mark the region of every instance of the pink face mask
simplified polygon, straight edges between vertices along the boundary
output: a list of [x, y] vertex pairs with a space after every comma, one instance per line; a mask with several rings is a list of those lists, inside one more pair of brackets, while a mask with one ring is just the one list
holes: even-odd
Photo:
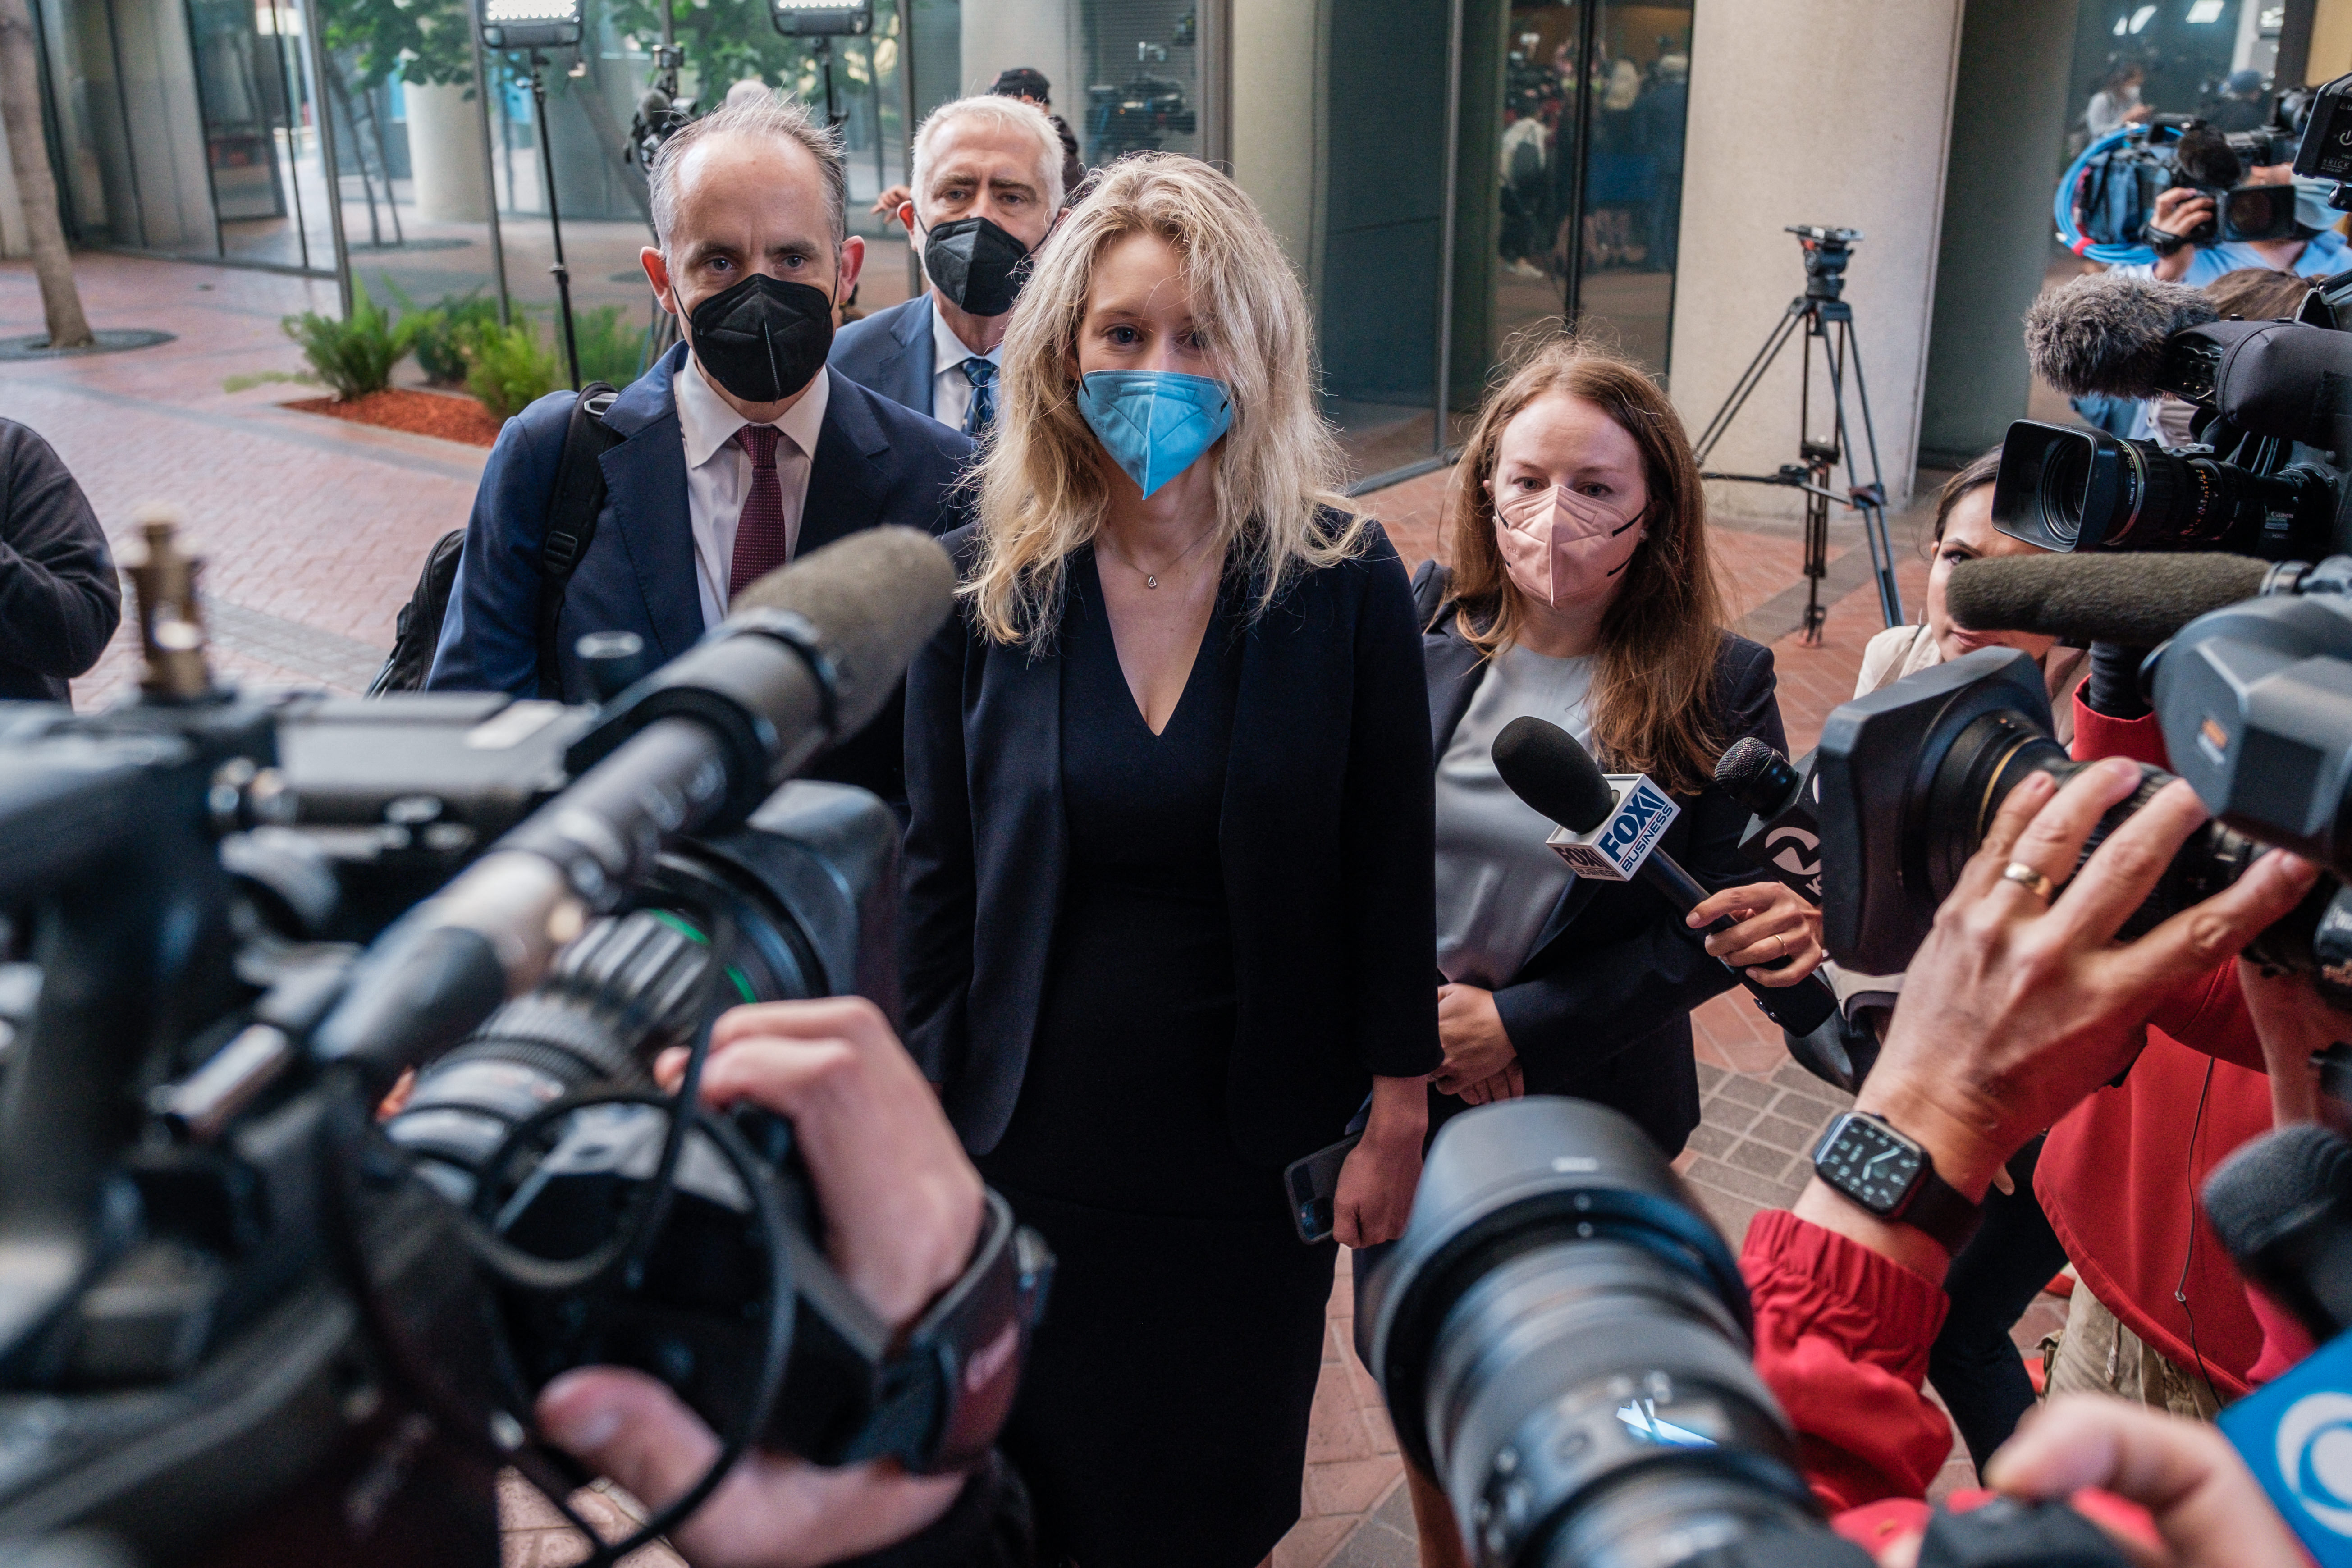
[[1631, 516], [1562, 486], [1514, 497], [1497, 505], [1496, 537], [1507, 572], [1521, 591], [1554, 608], [1587, 601], [1608, 593], [1647, 533], [1639, 513]]

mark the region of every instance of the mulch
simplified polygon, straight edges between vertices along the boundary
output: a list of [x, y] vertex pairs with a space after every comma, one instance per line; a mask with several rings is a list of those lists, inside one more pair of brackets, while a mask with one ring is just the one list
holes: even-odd
[[279, 405], [287, 408], [485, 447], [494, 446], [502, 422], [474, 398], [403, 388], [389, 388], [346, 401], [330, 397], [298, 400]]

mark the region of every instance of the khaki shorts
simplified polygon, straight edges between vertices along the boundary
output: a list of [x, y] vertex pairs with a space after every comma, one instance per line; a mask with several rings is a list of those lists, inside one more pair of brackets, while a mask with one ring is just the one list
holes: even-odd
[[2189, 1418], [2211, 1421], [2221, 1404], [2210, 1382], [2201, 1374], [2175, 1363], [2146, 1343], [2096, 1300], [2088, 1289], [2078, 1284], [2073, 1294], [2065, 1328], [2042, 1341], [2047, 1395], [2085, 1392], [2108, 1394]]

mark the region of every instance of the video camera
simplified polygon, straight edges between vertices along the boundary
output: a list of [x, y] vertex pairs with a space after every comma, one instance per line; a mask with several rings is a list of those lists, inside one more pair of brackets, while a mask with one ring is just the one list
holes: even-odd
[[2158, 197], [2168, 189], [2186, 188], [2211, 195], [2215, 216], [2184, 237], [2187, 243], [2202, 246], [2289, 238], [2296, 232], [2296, 188], [2290, 184], [2245, 184], [2243, 174], [2252, 168], [2294, 164], [2311, 109], [2308, 95], [2287, 93], [2273, 99], [2268, 124], [2254, 130], [2224, 133], [2197, 116], [2158, 116], [2117, 133], [2086, 153], [2062, 184], [2060, 198], [2068, 207], [2079, 246], [2133, 247], [2147, 243]]
[[2325, 555], [2352, 542], [2345, 463], [2352, 455], [2352, 403], [2330, 392], [2352, 374], [2352, 334], [2338, 330], [2338, 310], [2352, 310], [2352, 275], [2326, 280], [2307, 296], [2296, 321], [2222, 321], [2208, 297], [2180, 286], [2120, 272], [2081, 277], [2039, 299], [2027, 317], [2027, 353], [2036, 373], [2066, 394], [2148, 399], [2164, 393], [2194, 404], [2193, 445], [2182, 448], [2029, 420], [2012, 423], [2003, 443], [1991, 510], [1997, 529], [2047, 550], [2064, 552], [2214, 549], [2277, 559]]
[[[753, 1110], [716, 1116], [694, 1100], [711, 1018], [728, 1004], [856, 992], [894, 1009], [897, 821], [864, 791], [788, 779], [830, 740], [864, 725], [950, 605], [953, 568], [933, 542], [909, 529], [861, 532], [751, 586], [709, 637], [597, 710], [470, 694], [352, 700], [220, 689], [205, 668], [192, 563], [158, 521], [135, 578], [148, 672], [142, 697], [89, 715], [47, 704], [0, 705], [0, 903], [38, 976], [38, 995], [0, 1064], [0, 1542], [91, 1531], [146, 1562], [491, 1564], [499, 1559], [494, 1476], [510, 1465], [562, 1503], [583, 1476], [529, 1437], [532, 1397], [558, 1372], [590, 1362], [635, 1366], [665, 1381], [722, 1436], [709, 1473], [610, 1557], [673, 1529], [755, 1442], [830, 1464], [887, 1455], [915, 1472], [952, 1469], [984, 1456], [1009, 1407], [1052, 1259], [992, 1194], [973, 1265], [910, 1331], [897, 1337], [833, 1271], [789, 1124]], [[653, 1089], [652, 1058], [675, 1044], [692, 1047], [676, 1096]]]

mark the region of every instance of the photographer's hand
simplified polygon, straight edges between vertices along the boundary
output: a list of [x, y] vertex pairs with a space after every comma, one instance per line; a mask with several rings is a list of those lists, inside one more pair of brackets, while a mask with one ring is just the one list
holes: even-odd
[[2238, 966], [2240, 987], [2263, 1047], [2275, 1125], [2326, 1121], [2339, 1131], [2347, 1131], [2345, 1108], [2323, 1097], [2312, 1057], [2337, 1041], [2352, 1039], [2352, 1016], [2326, 1004], [2308, 975], [2266, 973], [2262, 966], [2241, 958]]
[[[2160, 193], [2147, 227], [2185, 239], [2200, 226], [2216, 221], [2216, 205], [2211, 195], [2186, 187], [2175, 187]], [[2152, 274], [2160, 280], [2174, 281], [2185, 275], [2193, 260], [2192, 249], [2185, 244], [2169, 254], [2157, 258]]]
[[2104, 1397], [2084, 1394], [2058, 1397], [2028, 1419], [1989, 1462], [1984, 1479], [1994, 1489], [2032, 1500], [2066, 1499], [2084, 1488], [2099, 1489], [2146, 1507], [2170, 1552], [2169, 1562], [2182, 1568], [2296, 1568], [2309, 1560], [2229, 1442], [2209, 1426]]
[[[2309, 863], [2280, 851], [2263, 857], [2237, 883], [2123, 946], [2113, 934], [2154, 887], [2178, 847], [2209, 816], [2187, 784], [2175, 781], [2125, 823], [2074, 872], [2081, 848], [2101, 816], [2137, 787], [2137, 766], [2112, 759], [2085, 768], [2055, 795], [2047, 774], [2030, 775], [2009, 795], [1914, 960], [1881, 1057], [1856, 1103], [1925, 1146], [1941, 1179], [1977, 1200], [2011, 1153], [2127, 1065], [2139, 1047], [2147, 1018], [2173, 984], [2224, 962], [2304, 895], [2316, 873]], [[1799, 1216], [1841, 1233], [1936, 1280], [1949, 1259], [1922, 1231], [1878, 1220], [1815, 1179], [1795, 1207]], [[2063, 886], [2053, 902], [2003, 873], [2012, 863]]]
[[[978, 1242], [983, 1188], [929, 1089], [877, 1008], [857, 998], [737, 1007], [719, 1019], [702, 1080], [703, 1098], [716, 1107], [748, 1100], [791, 1120], [825, 1221], [830, 1256], [845, 1278], [884, 1317], [902, 1328], [962, 1271]], [[675, 1545], [698, 1568], [799, 1568], [866, 1553], [913, 1535], [946, 1513], [964, 1484], [961, 1476], [909, 1477], [886, 1462], [827, 1470], [785, 1456], [754, 1451], [675, 1534]], [[547, 1436], [656, 1509], [694, 1485], [719, 1451], [716, 1437], [665, 1385], [637, 1372], [586, 1367], [555, 1379], [540, 1397], [537, 1417]], [[684, 1068], [684, 1052], [670, 1052], [658, 1066], [657, 1078], [674, 1089]]]

